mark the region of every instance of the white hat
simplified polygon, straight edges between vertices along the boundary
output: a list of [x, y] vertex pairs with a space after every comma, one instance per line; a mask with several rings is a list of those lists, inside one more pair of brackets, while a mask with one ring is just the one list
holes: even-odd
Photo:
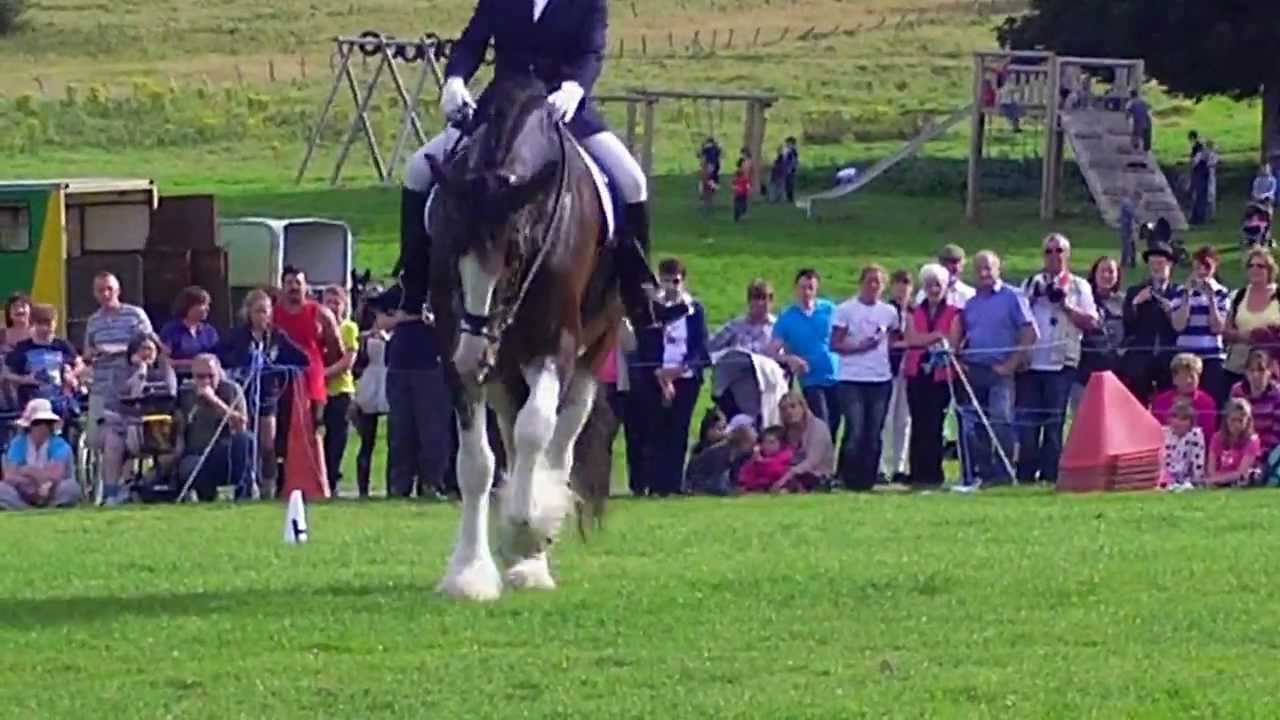
[[27, 404], [22, 415], [14, 424], [25, 428], [36, 422], [46, 422], [61, 423], [61, 419], [53, 410], [49, 400], [42, 398], [34, 398]]
[[753, 428], [755, 424], [755, 419], [749, 415], [743, 414], [737, 414], [729, 422], [727, 426], [727, 432], [731, 433], [741, 428]]

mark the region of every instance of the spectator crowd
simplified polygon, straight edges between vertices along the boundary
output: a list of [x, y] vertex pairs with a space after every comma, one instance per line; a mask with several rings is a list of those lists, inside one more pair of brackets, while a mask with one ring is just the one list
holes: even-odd
[[[1230, 290], [1219, 281], [1220, 257], [1211, 246], [1194, 252], [1189, 271], [1176, 269], [1172, 249], [1156, 241], [1140, 255], [1145, 266], [1126, 284], [1120, 261], [1097, 257], [1080, 275], [1068, 238], [1052, 233], [1042, 240], [1043, 268], [1016, 284], [1003, 279], [1001, 257], [987, 249], [972, 256], [972, 286], [964, 280], [968, 255], [958, 245], [943, 246], [934, 262], [892, 272], [874, 263], [860, 269], [856, 294], [840, 302], [824, 297], [819, 270], [800, 268], [783, 307], [769, 282], [756, 278], [745, 287], [745, 310], [712, 333], [685, 264], [671, 257], [659, 263], [658, 322], [651, 327], [623, 327], [618, 346], [598, 368], [599, 396], [625, 432], [628, 485], [635, 496], [869, 490], [882, 483], [937, 489], [945, 484], [944, 461], [954, 451], [962, 461], [958, 489], [1056, 481], [1065, 427], [1093, 373], [1112, 371], [1166, 429], [1164, 485], [1172, 489], [1276, 482], [1271, 456], [1280, 442], [1280, 385], [1272, 352], [1280, 335], [1280, 300], [1274, 259], [1266, 248], [1245, 253], [1246, 285]], [[354, 493], [372, 495], [372, 463], [381, 418], [387, 417], [386, 495], [442, 497], [452, 494], [456, 430], [430, 313], [404, 313], [398, 285], [365, 299], [354, 320], [347, 288], [332, 285], [313, 293], [303, 272], [287, 267], [278, 290], [249, 292], [234, 326], [222, 336], [208, 321], [210, 294], [197, 286], [182, 291], [158, 334], [144, 311], [123, 301], [118, 280], [105, 271], [92, 280], [98, 309], [87, 322], [82, 349], [57, 336], [57, 309], [14, 294], [5, 304], [0, 404], [9, 412], [0, 506], [11, 509], [75, 504], [90, 485], [104, 504], [179, 497], [186, 490], [211, 501], [224, 486], [238, 499], [275, 498], [291, 476], [324, 477], [331, 494], [339, 494], [350, 428], [359, 437]], [[713, 401], [690, 445], [695, 409], [707, 385]]]

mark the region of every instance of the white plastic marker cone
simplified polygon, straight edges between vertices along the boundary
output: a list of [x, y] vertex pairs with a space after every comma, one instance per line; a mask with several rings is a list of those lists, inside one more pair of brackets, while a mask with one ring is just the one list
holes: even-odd
[[299, 544], [308, 542], [308, 530], [303, 495], [301, 490], [295, 488], [290, 495], [287, 510], [284, 528], [284, 543], [289, 544]]

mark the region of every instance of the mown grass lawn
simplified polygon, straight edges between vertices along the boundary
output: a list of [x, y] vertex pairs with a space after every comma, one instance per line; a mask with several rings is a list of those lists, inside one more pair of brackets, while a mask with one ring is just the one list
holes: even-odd
[[514, 594], [486, 606], [455, 604], [432, 593], [449, 548], [457, 512], [448, 505], [344, 502], [311, 506], [312, 541], [303, 547], [282, 545], [280, 505], [159, 507], [0, 516], [0, 648], [0, 715], [11, 717], [646, 717], [1273, 717], [1278, 695], [1273, 679], [1280, 627], [1271, 599], [1278, 578], [1270, 534], [1280, 515], [1269, 492], [1071, 497], [1017, 488], [970, 498], [941, 494], [615, 502], [606, 531], [585, 545], [571, 537], [556, 548], [554, 564], [563, 587], [553, 594]]

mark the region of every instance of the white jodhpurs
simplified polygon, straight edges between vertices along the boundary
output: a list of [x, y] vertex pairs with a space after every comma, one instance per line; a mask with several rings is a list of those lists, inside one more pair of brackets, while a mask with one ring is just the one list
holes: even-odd
[[611, 132], [605, 131], [591, 136], [582, 142], [583, 147], [603, 168], [606, 174], [616, 185], [618, 194], [626, 204], [641, 203], [647, 201], [647, 181], [642, 168], [619, 138]]
[[[647, 198], [647, 180], [640, 166], [620, 139], [611, 132], [605, 131], [592, 136], [581, 142], [586, 151], [602, 166], [605, 172], [617, 186], [618, 194], [626, 204], [646, 202]], [[431, 168], [426, 158], [429, 154], [438, 162], [443, 162], [445, 154], [457, 140], [459, 133], [456, 129], [449, 127], [426, 143], [408, 159], [404, 174], [403, 187], [417, 192], [428, 193], [433, 183]]]
[[443, 162], [446, 153], [458, 139], [460, 132], [451, 126], [434, 137], [410, 156], [406, 163], [403, 185], [407, 189], [424, 194], [429, 192], [433, 183], [431, 167], [427, 160], [428, 154], [439, 163]]

